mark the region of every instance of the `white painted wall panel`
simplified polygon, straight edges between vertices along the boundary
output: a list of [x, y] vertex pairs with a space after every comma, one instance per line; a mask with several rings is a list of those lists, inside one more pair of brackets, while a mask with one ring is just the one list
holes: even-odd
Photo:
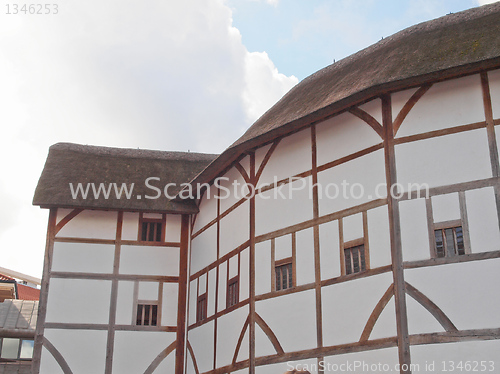
[[175, 351], [174, 351], [166, 357], [158, 366], [156, 370], [152, 373], [156, 374], [173, 373], [175, 372]]
[[320, 241], [321, 275], [321, 280], [337, 277], [341, 275], [340, 256], [338, 220], [319, 225]]
[[140, 300], [149, 300], [153, 301], [158, 300], [158, 295], [159, 283], [157, 282], [147, 282], [141, 281], [140, 283], [139, 281], [138, 298]]
[[197, 233], [196, 232], [217, 217], [217, 200], [213, 197], [217, 195], [217, 189], [215, 186], [211, 185], [209, 190], [204, 194], [199, 207], [200, 210], [196, 217], [193, 233]]
[[279, 180], [291, 177], [307, 170], [311, 170], [312, 166], [311, 143], [311, 133], [310, 129], [306, 129], [292, 135], [283, 138], [275, 150], [265, 168], [257, 185], [259, 188], [264, 183], [274, 183], [275, 179]]
[[371, 268], [375, 268], [391, 264], [392, 262], [391, 258], [389, 225], [388, 210], [387, 206], [382, 206], [377, 208], [369, 210], [367, 213], [368, 219], [368, 235], [370, 258], [370, 264]]
[[397, 336], [396, 320], [395, 305], [394, 297], [392, 297], [380, 315], [375, 324], [369, 339], [378, 339]]
[[193, 274], [204, 268], [212, 262], [216, 261], [217, 257], [217, 225], [212, 225], [212, 226], [196, 237], [191, 241], [191, 264], [190, 266], [191, 274]]
[[296, 233], [296, 276], [297, 274], [296, 284], [299, 285], [311, 283], [315, 282], [314, 248], [314, 241], [313, 228], [308, 228], [310, 229], [303, 230]]
[[453, 220], [457, 220], [461, 219], [458, 193], [453, 193], [449, 194], [435, 196], [431, 197], [434, 222], [436, 223]]
[[382, 142], [380, 136], [366, 123], [354, 115], [346, 112], [320, 123], [316, 127], [317, 161], [318, 166], [325, 164], [331, 161], [339, 159], [361, 150]]
[[278, 352], [274, 348], [270, 340], [264, 332], [260, 327], [261, 326], [256, 325], [255, 334], [255, 356], [258, 357], [266, 356], [275, 354]]
[[[115, 343], [113, 355], [113, 368], [112, 372], [115, 374], [132, 373], [143, 373], [157, 356], [175, 340], [175, 333], [155, 332], [129, 331], [115, 331]], [[176, 355], [174, 350], [170, 355]]]
[[181, 224], [182, 216], [180, 215], [167, 215], [166, 218], [166, 241], [169, 242], [180, 242]]
[[351, 215], [343, 218], [343, 236], [344, 242], [353, 241], [351, 240], [359, 239], [364, 237], [363, 232], [363, 222], [362, 213]]
[[445, 330], [432, 314], [423, 306], [413, 298], [407, 294], [406, 296], [407, 310], [409, 335], [415, 334], [430, 333], [440, 332], [444, 332]]
[[382, 124], [382, 103], [381, 99], [377, 98], [359, 106], [359, 108], [363, 110], [369, 114], [373, 117], [381, 124]]
[[111, 287], [111, 281], [97, 280], [63, 279], [53, 278], [50, 281], [50, 288], [47, 305], [47, 309], [46, 322], [81, 323], [107, 324], [109, 320], [109, 311]]
[[480, 129], [408, 143], [396, 145], [396, 159], [398, 182], [402, 184], [407, 191], [409, 183], [428, 183], [430, 187], [452, 184], [491, 177], [491, 170], [486, 129]]
[[261, 243], [257, 243], [255, 247], [255, 271], [256, 275], [255, 280], [255, 289], [256, 295], [264, 294], [271, 291], [271, 277], [273, 273], [273, 269], [271, 269], [271, 246], [270, 241], [266, 241]]
[[392, 115], [393, 121], [397, 116], [406, 103], [411, 97], [418, 89], [419, 88], [413, 88], [401, 91], [391, 94], [391, 99]]
[[[306, 221], [312, 219], [312, 197], [310, 197], [310, 193], [311, 178], [309, 177], [283, 186], [281, 190], [283, 196], [278, 195], [275, 189], [270, 190], [256, 196], [255, 202], [256, 206], [256, 236]], [[296, 190], [289, 190], [291, 188]]]
[[385, 181], [385, 167], [383, 149], [370, 154], [350, 161], [333, 168], [318, 173], [318, 179], [319, 189], [323, 193], [319, 193], [319, 208], [321, 216], [365, 203], [378, 198], [384, 198], [386, 194]]
[[71, 220], [61, 229], [57, 235], [57, 237], [73, 237], [84, 238], [107, 239], [116, 239], [117, 216], [117, 212], [92, 210], [84, 210]]
[[63, 370], [62, 369], [58, 363], [49, 351], [44, 347], [42, 347], [41, 359], [40, 368], [40, 374], [64, 374]]
[[236, 276], [238, 275], [238, 256], [236, 255], [229, 259], [229, 279], [231, 279]]
[[429, 237], [427, 222], [426, 204], [425, 199], [417, 199], [413, 200], [401, 201], [399, 204], [400, 210], [401, 236], [403, 257], [403, 261], [414, 261], [428, 259], [430, 258]]
[[120, 265], [119, 270], [120, 274], [160, 275], [179, 276], [179, 248], [173, 247], [126, 246], [122, 246], [121, 250]]
[[450, 319], [458, 329], [497, 328], [500, 324], [500, 316], [498, 312], [500, 305], [500, 290], [498, 286], [498, 276], [500, 269], [500, 259], [490, 259], [492, 260], [477, 261], [405, 270], [405, 280], [419, 290], [437, 305]]
[[188, 332], [188, 338], [193, 350], [200, 373], [208, 371], [213, 369], [214, 341], [214, 322], [211, 321], [193, 329]]
[[[65, 359], [73, 374], [77, 374], [104, 373], [106, 354], [107, 331], [73, 330], [67, 330], [45, 329], [44, 335], [55, 347]], [[46, 374], [54, 374], [51, 372], [41, 373]]]
[[247, 305], [223, 316], [218, 319], [217, 327], [218, 331], [217, 336], [217, 351], [216, 366], [219, 367], [231, 364], [232, 360], [241, 331], [249, 312]]
[[[285, 352], [289, 352], [306, 349], [314, 348], [316, 345], [316, 315], [314, 310], [315, 300], [315, 290], [310, 290], [256, 302], [256, 311], [268, 325], [275, 334]], [[278, 309], [280, 311], [286, 311], [286, 313], [277, 313]]]
[[250, 191], [243, 177], [239, 171], [233, 166], [228, 172], [223, 175], [217, 183], [219, 187], [220, 205], [221, 213], [227, 210], [241, 199], [247, 195]]
[[496, 204], [493, 187], [483, 188], [484, 189], [466, 191], [466, 200], [471, 246], [472, 253], [500, 250], [500, 235], [496, 208]]
[[138, 240], [139, 222], [139, 213], [125, 212], [123, 213], [122, 232], [122, 240]]
[[178, 302], [178, 283], [163, 283], [163, 291], [161, 325], [164, 326], [177, 326]]
[[226, 301], [227, 279], [227, 262], [223, 262], [219, 267], [219, 281], [218, 302], [218, 311], [222, 311], [222, 310], [226, 309]]
[[220, 257], [231, 251], [249, 239], [249, 202], [247, 201], [220, 220]]
[[406, 136], [450, 127], [478, 122], [485, 120], [481, 86], [479, 74], [466, 77], [438, 83], [435, 83], [419, 100], [408, 114], [398, 132], [397, 137]]
[[216, 289], [216, 269], [214, 268], [208, 272], [208, 284], [207, 305], [207, 317], [208, 317], [212, 316], [215, 312]]
[[113, 268], [115, 245], [98, 244], [74, 243], [56, 242], [54, 245], [54, 250], [52, 266], [52, 271], [74, 272], [103, 273], [113, 273]]
[[488, 72], [488, 77], [490, 89], [490, 93], [492, 104], [493, 113], [493, 117], [496, 119], [500, 118], [500, 69], [499, 69]]
[[323, 325], [324, 346], [349, 343], [358, 341], [371, 313], [380, 299], [392, 282], [392, 274], [388, 273], [362, 278], [345, 282], [322, 288]]
[[389, 372], [399, 372], [396, 366], [398, 363], [398, 350], [396, 346], [392, 348], [388, 348], [372, 350], [360, 352], [350, 353], [342, 355], [330, 356], [325, 358], [325, 373], [329, 372], [348, 373], [346, 372], [360, 373], [381, 374]]
[[133, 323], [134, 317], [133, 309], [134, 299], [133, 293], [134, 287], [134, 282], [130, 281], [119, 281], [118, 284], [117, 305], [116, 312], [116, 324], [129, 325]]
[[287, 234], [289, 235], [286, 235], [275, 238], [275, 261], [291, 257], [292, 255], [292, 238], [291, 234]]
[[256, 172], [258, 171], [269, 149], [271, 148], [272, 144], [268, 144], [259, 148], [255, 150], [255, 162]]
[[190, 282], [189, 287], [189, 294], [188, 315], [188, 325], [190, 325], [196, 322], [196, 317], [197, 295], [197, 280], [194, 280]]

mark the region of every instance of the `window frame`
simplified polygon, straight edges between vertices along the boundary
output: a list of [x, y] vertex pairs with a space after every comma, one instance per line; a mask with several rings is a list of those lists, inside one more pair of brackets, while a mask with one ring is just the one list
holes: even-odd
[[[18, 337], [1, 337], [0, 340], [0, 362], [6, 362], [27, 361], [32, 361], [33, 359], [33, 349], [32, 352], [32, 356], [29, 358], [21, 358], [22, 344], [25, 341], [32, 341], [34, 346], [34, 339], [29, 339]], [[18, 340], [17, 354], [17, 358], [6, 358], [2, 357], [3, 343], [4, 345], [4, 339], [14, 339]]]
[[[284, 290], [292, 289], [296, 287], [296, 277], [294, 268], [295, 268], [294, 264], [293, 257], [290, 257], [275, 261], [274, 266], [274, 284], [275, 288], [274, 291], [279, 292], [286, 291]], [[287, 283], [288, 287], [281, 288], [282, 283], [281, 281], [279, 286], [278, 281], [278, 269], [280, 270], [288, 266], [290, 270], [288, 273], [289, 277], [291, 277], [292, 282], [291, 286], [289, 280]], [[282, 271], [281, 274], [280, 279], [283, 279], [282, 275]]]
[[[433, 234], [432, 238], [433, 242], [433, 252], [434, 258], [449, 258], [461, 256], [468, 254], [465, 235], [464, 228], [462, 224], [461, 220], [456, 220], [452, 221], [448, 221], [433, 224]], [[445, 231], [450, 229], [454, 230], [453, 231], [453, 236], [454, 246], [452, 252], [449, 251], [447, 242], [446, 237]], [[443, 246], [443, 256], [439, 256], [438, 253], [436, 236], [435, 235], [437, 231], [441, 231]], [[463, 252], [462, 254], [458, 253], [458, 242], [456, 232], [456, 228], [460, 228], [462, 232], [462, 240]]]
[[[160, 326], [160, 313], [159, 308], [160, 306], [158, 301], [144, 300], [138, 300], [136, 305], [135, 322], [135, 326], [150, 327], [156, 327]], [[144, 324], [145, 318], [145, 310], [148, 306], [150, 307], [149, 318], [149, 324]], [[142, 320], [141, 318], [142, 323], [136, 323], [139, 321], [138, 316], [140, 307], [142, 307]], [[152, 323], [154, 314], [153, 313], [154, 306], [156, 309], [155, 323], [154, 326]]]
[[[159, 218], [144, 217], [144, 213], [139, 213], [138, 237], [138, 242], [149, 243], [165, 243], [166, 231], [166, 215], [164, 214], [160, 215], [163, 217]], [[145, 223], [149, 225], [149, 224], [153, 224], [158, 225], [155, 227], [160, 227], [161, 231], [160, 236], [160, 240], [148, 240], [146, 232], [146, 240], [143, 239], [143, 227]]]
[[[344, 275], [358, 274], [368, 270], [366, 258], [367, 258], [367, 253], [365, 248], [364, 241], [357, 240], [353, 243], [346, 243], [342, 249], [343, 253], [343, 258], [344, 260], [342, 265], [344, 268]], [[358, 254], [358, 259], [359, 265], [358, 263], [359, 270], [355, 272], [354, 255], [354, 250], [357, 250]], [[347, 259], [346, 254], [348, 251], [350, 255], [349, 256], [350, 268], [348, 272], [347, 265]], [[361, 257], [361, 250], [363, 254]]]
[[[205, 292], [197, 297], [196, 312], [196, 322], [198, 323], [203, 321], [207, 319], [207, 292]], [[200, 303], [202, 303], [203, 307], [200, 311]]]
[[[237, 275], [227, 281], [226, 300], [226, 308], [229, 308], [234, 306], [238, 304], [239, 302], [239, 275]], [[230, 296], [235, 294], [236, 295], [234, 298], [234, 303], [231, 303], [231, 298]], [[232, 286], [235, 286], [235, 291], [234, 293], [230, 293], [230, 288], [231, 290]]]

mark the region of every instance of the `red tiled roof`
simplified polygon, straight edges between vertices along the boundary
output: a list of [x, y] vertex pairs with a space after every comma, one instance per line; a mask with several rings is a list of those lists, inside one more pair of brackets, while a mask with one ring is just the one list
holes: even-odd
[[39, 289], [28, 286], [21, 284], [18, 283], [17, 286], [18, 295], [18, 299], [23, 300], [39, 300], [40, 295], [40, 291]]

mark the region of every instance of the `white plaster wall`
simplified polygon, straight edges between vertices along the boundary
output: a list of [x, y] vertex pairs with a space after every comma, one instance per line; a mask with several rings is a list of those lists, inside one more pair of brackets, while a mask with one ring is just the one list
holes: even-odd
[[53, 278], [50, 281], [47, 309], [46, 322], [81, 323], [107, 324], [109, 320], [109, 311], [111, 288], [111, 281], [97, 280], [63, 279]]
[[[116, 374], [131, 373], [143, 373], [157, 356], [175, 340], [175, 333], [157, 332], [129, 331], [115, 331], [115, 342], [113, 356], [113, 368], [112, 372]], [[175, 356], [175, 351], [169, 354]]]
[[427, 333], [443, 332], [446, 331], [436, 319], [428, 310], [409, 295], [406, 295], [407, 312], [409, 335]]
[[166, 241], [169, 242], [180, 242], [181, 228], [181, 224], [182, 216], [180, 215], [167, 215], [166, 218]]
[[491, 177], [491, 170], [486, 129], [479, 129], [471, 131], [454, 134], [408, 143], [396, 145], [396, 159], [398, 182], [402, 184], [407, 191], [409, 183], [426, 183], [431, 187], [446, 185]]
[[493, 117], [496, 119], [500, 118], [500, 69], [488, 72], [488, 76], [490, 89], [490, 93], [492, 104], [493, 113]]
[[[359, 341], [363, 330], [369, 317], [379, 300], [386, 291], [392, 282], [392, 274], [388, 273], [362, 278], [324, 287], [322, 289], [323, 337], [325, 346], [342, 344]], [[387, 330], [393, 326], [384, 326]]]
[[268, 144], [256, 149], [255, 154], [255, 162], [256, 172], [260, 167], [269, 149], [271, 148], [272, 144]]
[[413, 88], [401, 91], [391, 94], [391, 103], [392, 115], [393, 121], [397, 116], [406, 103], [411, 97], [418, 89], [419, 88]]
[[196, 318], [197, 296], [197, 285], [198, 279], [191, 281], [189, 285], [189, 294], [188, 315], [188, 325], [194, 324], [196, 322]]
[[493, 187], [489, 187], [481, 189], [468, 191], [466, 193], [466, 201], [469, 226], [469, 230], [471, 245], [471, 252], [473, 253], [500, 250], [500, 236], [494, 191]]
[[40, 374], [64, 374], [64, 373], [62, 369], [50, 352], [44, 347], [42, 347], [41, 359], [40, 368]]
[[[73, 374], [89, 374], [104, 373], [106, 355], [107, 331], [76, 330], [45, 329], [44, 335], [55, 347], [65, 359]], [[49, 371], [41, 371], [42, 374], [54, 374]]]
[[311, 129], [306, 129], [299, 132], [283, 138], [273, 153], [262, 174], [257, 185], [259, 187], [265, 183], [270, 184], [275, 183], [275, 176], [278, 181], [298, 174], [307, 170], [311, 170], [312, 166], [311, 141]]
[[408, 114], [398, 132], [397, 137], [405, 136], [483, 121], [485, 120], [481, 84], [479, 75], [475, 75], [438, 83], [435, 83], [419, 100]]
[[247, 201], [240, 206], [221, 219], [220, 224], [220, 257], [231, 251], [249, 239], [249, 202]]
[[92, 210], [84, 210], [71, 220], [58, 232], [57, 237], [73, 237], [84, 238], [107, 239], [116, 239], [117, 216], [117, 212]]
[[220, 187], [219, 193], [220, 199], [220, 205], [221, 213], [225, 211], [244, 197], [250, 192], [243, 177], [238, 170], [233, 166], [228, 172], [223, 175], [217, 183]]
[[139, 213], [125, 212], [123, 213], [122, 230], [122, 240], [138, 240], [139, 222]]
[[314, 248], [314, 242], [313, 227], [305, 230], [299, 231], [296, 234], [296, 275], [297, 277], [296, 282], [297, 286], [304, 284], [313, 283], [315, 282]]
[[271, 263], [271, 245], [269, 239], [268, 241], [257, 243], [255, 247], [255, 291], [256, 295], [267, 293], [271, 291], [271, 278], [272, 274]]
[[[344, 157], [361, 150], [382, 142], [380, 137], [367, 123], [350, 113], [346, 112], [318, 124], [316, 128], [317, 165], [320, 166], [334, 160]], [[374, 108], [370, 108], [373, 114], [377, 115]], [[371, 104], [368, 106], [372, 107], [375, 105]], [[373, 102], [381, 100], [378, 99]]]
[[178, 302], [178, 283], [163, 283], [162, 306], [161, 326], [177, 326]]
[[214, 322], [211, 321], [189, 331], [188, 334], [188, 338], [193, 350], [200, 373], [208, 371], [213, 369], [214, 341]]
[[289, 235], [285, 235], [275, 238], [275, 260], [277, 261], [283, 259], [288, 258], [292, 256], [292, 234], [287, 234]]
[[500, 259], [489, 259], [491, 260], [475, 261], [405, 270], [405, 280], [419, 290], [437, 305], [446, 314], [459, 330], [464, 329], [498, 328], [500, 324], [500, 316], [498, 312], [500, 305], [500, 290], [498, 286], [498, 276], [500, 269]]
[[[342, 355], [330, 356], [325, 358], [325, 373], [329, 372], [330, 373], [334, 372], [345, 373], [349, 372], [360, 373], [380, 374], [390, 372], [400, 372], [395, 368], [399, 361], [398, 358], [398, 350], [396, 346], [391, 348], [377, 349], [360, 352], [350, 353]], [[382, 370], [378, 370], [380, 366]]]
[[343, 236], [344, 242], [346, 242], [362, 238], [364, 237], [363, 230], [363, 222], [362, 213], [358, 213], [353, 215], [347, 216], [343, 218]]
[[278, 352], [274, 348], [271, 342], [267, 336], [261, 328], [256, 324], [255, 335], [255, 356], [258, 357], [266, 356], [275, 354]]
[[223, 316], [218, 319], [217, 328], [217, 351], [216, 366], [219, 367], [231, 364], [232, 360], [241, 331], [249, 312], [247, 305]]
[[461, 219], [458, 193], [453, 193], [451, 194], [439, 195], [431, 197], [433, 214], [433, 218], [436, 223], [452, 220], [457, 220]]
[[238, 256], [236, 255], [234, 256], [232, 256], [229, 260], [229, 279], [231, 279], [236, 276], [238, 275]]
[[363, 110], [369, 114], [373, 117], [374, 117], [381, 125], [383, 120], [382, 117], [382, 103], [381, 99], [377, 98], [359, 106], [359, 108]]
[[216, 269], [214, 268], [208, 272], [208, 283], [207, 304], [207, 317], [208, 317], [212, 316], [215, 312], [215, 308], [216, 286]]
[[212, 262], [216, 261], [217, 257], [217, 225], [212, 225], [212, 226], [193, 239], [191, 241], [191, 253], [190, 274], [193, 274], [204, 268]]
[[115, 245], [97, 244], [75, 243], [55, 242], [51, 271], [74, 272], [103, 273], [113, 273], [113, 268]]
[[240, 301], [247, 299], [249, 296], [249, 249], [247, 248], [241, 252], [240, 257], [240, 276], [239, 280], [240, 284]]
[[158, 365], [157, 369], [153, 372], [154, 374], [173, 373], [175, 372], [175, 350], [170, 354]]
[[158, 300], [159, 290], [159, 283], [157, 282], [141, 281], [139, 282], [138, 295], [138, 299], [141, 300], [156, 301]]
[[[410, 349], [412, 363], [420, 365], [419, 372], [435, 372], [439, 373], [450, 372], [460, 373], [461, 372], [483, 372], [498, 373], [500, 365], [500, 357], [497, 352], [500, 352], [500, 340], [490, 340], [488, 341], [474, 341], [453, 343], [411, 346]], [[461, 361], [462, 365], [462, 369], [455, 368], [452, 372], [450, 360], [457, 366]], [[465, 365], [468, 360], [471, 367], [466, 369]], [[481, 361], [484, 361], [485, 367], [481, 367]]]
[[227, 261], [226, 261], [219, 266], [219, 281], [218, 286], [219, 284], [218, 299], [218, 311], [222, 311], [222, 310], [226, 309], [226, 301], [227, 279]]
[[277, 189], [272, 189], [257, 195], [255, 199], [256, 213], [256, 236], [306, 221], [312, 219], [312, 195], [310, 194], [311, 176], [283, 186], [281, 190], [282, 196], [278, 194]]
[[318, 173], [318, 178], [319, 190], [323, 191], [319, 196], [319, 210], [321, 216], [365, 203], [378, 198], [384, 198], [386, 195], [385, 180], [385, 167], [383, 150], [379, 150], [374, 152]]
[[319, 226], [320, 242], [320, 253], [321, 279], [323, 280], [341, 276], [340, 254], [338, 221], [332, 221]]
[[[256, 305], [256, 311], [263, 319], [273, 331], [285, 352], [291, 352], [306, 349], [310, 349], [316, 347], [316, 325], [315, 302], [315, 290], [308, 290], [301, 292], [285, 295], [257, 302]], [[286, 313], [277, 313], [277, 311], [286, 311]]]
[[370, 258], [370, 266], [372, 269], [383, 266], [392, 264], [390, 245], [390, 233], [389, 229], [388, 206], [382, 206], [374, 209], [368, 210], [367, 214], [368, 222], [368, 235]]
[[135, 317], [133, 313], [134, 296], [133, 294], [134, 286], [134, 282], [130, 281], [119, 281], [118, 284], [117, 302], [116, 313], [116, 324], [120, 324], [127, 325], [135, 324]]
[[217, 195], [217, 189], [215, 186], [211, 185], [207, 192], [204, 194], [199, 206], [199, 212], [196, 216], [196, 220], [194, 226], [193, 233], [196, 233], [200, 229], [216, 218], [217, 212], [217, 200], [213, 197]]
[[395, 305], [394, 296], [391, 299], [383, 310], [376, 322], [370, 335], [369, 340], [378, 339], [397, 336], [396, 320]]
[[120, 263], [119, 270], [120, 274], [156, 275], [160, 275], [179, 276], [179, 248], [175, 247], [161, 247], [139, 246], [122, 246], [121, 249]]
[[[237, 362], [249, 359], [249, 329], [247, 328], [244, 335], [240, 348], [237, 358]], [[246, 374], [249, 372], [247, 370]]]
[[426, 204], [425, 199], [416, 199], [399, 202], [400, 214], [401, 239], [402, 245], [403, 261], [414, 261], [428, 259], [430, 258], [429, 237], [427, 222]]

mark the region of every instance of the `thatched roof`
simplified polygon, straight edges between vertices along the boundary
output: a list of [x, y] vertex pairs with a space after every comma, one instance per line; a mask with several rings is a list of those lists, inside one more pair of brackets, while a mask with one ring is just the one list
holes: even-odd
[[266, 143], [279, 136], [288, 134], [387, 92], [395, 91], [427, 83], [473, 73], [486, 68], [500, 67], [500, 2], [446, 16], [413, 26], [382, 40], [377, 43], [319, 71], [300, 82], [250, 127], [245, 134], [230, 147], [195, 180], [203, 183], [212, 179], [246, 151]]
[[[35, 192], [33, 204], [45, 207], [69, 207], [107, 209], [160, 212], [195, 213], [198, 209], [192, 200], [174, 201], [170, 200], [162, 193], [160, 198], [154, 199], [146, 199], [145, 195], [154, 196], [158, 193], [145, 185], [146, 179], [150, 177], [158, 177], [161, 181], [151, 180], [150, 184], [161, 189], [168, 183], [176, 183], [175, 187], [171, 186], [168, 191], [170, 195], [176, 195], [182, 188], [181, 183], [188, 183], [214, 159], [217, 155], [184, 152], [168, 152], [133, 149], [125, 149], [80, 145], [68, 143], [59, 143], [50, 147], [49, 154]], [[80, 193], [77, 199], [73, 199], [70, 187], [71, 182], [74, 188], [81, 182], [85, 187], [89, 183], [94, 183], [97, 189], [101, 182], [107, 187], [110, 183], [116, 183], [119, 187], [124, 183], [129, 186], [134, 183], [132, 198], [127, 199], [123, 193], [120, 199], [116, 198], [113, 188], [107, 200], [101, 194], [98, 199], [94, 198], [91, 187], [85, 200]]]

